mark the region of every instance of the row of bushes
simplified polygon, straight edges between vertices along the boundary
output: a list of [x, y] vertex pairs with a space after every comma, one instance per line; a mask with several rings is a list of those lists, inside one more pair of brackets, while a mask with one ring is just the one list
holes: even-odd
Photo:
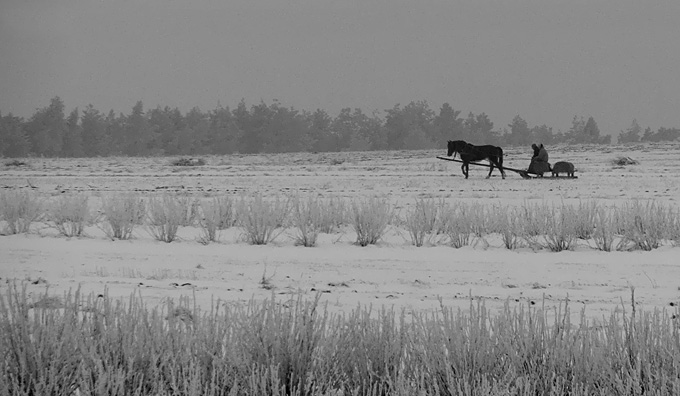
[[199, 226], [201, 230], [200, 243], [219, 241], [220, 231], [235, 226], [242, 228], [244, 239], [251, 244], [268, 244], [290, 228], [296, 244], [315, 247], [319, 233], [334, 233], [346, 225], [351, 226], [357, 235], [356, 243], [362, 246], [378, 243], [391, 225], [415, 246], [447, 244], [457, 248], [474, 243], [488, 244], [489, 235], [497, 235], [507, 249], [525, 247], [558, 251], [574, 249], [579, 239], [600, 250], [652, 250], [665, 243], [680, 243], [680, 213], [677, 208], [653, 201], [628, 201], [619, 206], [607, 207], [597, 201], [582, 201], [577, 204], [525, 203], [519, 206], [472, 203], [421, 198], [402, 211], [397, 211], [394, 204], [385, 198], [374, 197], [348, 199], [293, 196], [266, 198], [260, 194], [249, 196], [222, 196], [201, 199], [169, 194], [147, 198], [131, 194], [119, 194], [103, 197], [101, 210], [96, 214], [89, 208], [87, 196], [82, 194], [63, 195], [47, 202], [28, 191], [7, 191], [0, 194], [0, 219], [6, 222], [6, 232], [11, 234], [28, 232], [32, 223], [39, 220], [47, 222], [65, 236], [81, 236], [86, 225], [97, 224], [111, 239], [130, 239], [135, 226], [143, 226], [158, 241], [173, 242], [180, 226]]
[[595, 326], [582, 317], [579, 324], [572, 323], [567, 302], [555, 307], [521, 305], [513, 309], [508, 302], [499, 312], [490, 312], [481, 301], [471, 301], [468, 313], [443, 306], [438, 313], [408, 313], [358, 307], [347, 315], [332, 315], [317, 299], [270, 300], [239, 305], [216, 302], [209, 311], [202, 311], [186, 299], [149, 310], [135, 294], [127, 301], [110, 300], [107, 296], [68, 294], [61, 298], [42, 296], [31, 299], [24, 288], [12, 284], [0, 299], [0, 395], [358, 395], [677, 395], [680, 388], [680, 332], [668, 312], [635, 312], [634, 292], [632, 312], [618, 311]]

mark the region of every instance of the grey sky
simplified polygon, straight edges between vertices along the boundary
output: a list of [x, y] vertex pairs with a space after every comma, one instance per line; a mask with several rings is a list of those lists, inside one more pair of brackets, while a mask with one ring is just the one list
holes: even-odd
[[515, 115], [521, 115], [531, 125], [544, 124], [566, 131], [574, 115], [595, 117], [603, 134], [617, 134], [636, 118], [642, 127], [680, 127], [680, 5], [679, 1], [575, 0], [433, 1], [365, 0], [0, 0], [0, 112], [27, 116], [59, 94], [69, 110], [89, 104], [106, 113], [110, 109], [127, 114], [138, 99], [149, 109], [161, 104], [186, 110], [198, 105], [203, 111], [214, 109], [218, 102], [233, 108], [243, 97], [249, 105], [279, 99], [283, 105], [312, 111], [321, 107], [334, 117], [342, 107], [359, 107], [367, 113], [425, 99], [436, 112], [445, 101], [464, 114], [486, 112], [498, 128], [506, 127]]

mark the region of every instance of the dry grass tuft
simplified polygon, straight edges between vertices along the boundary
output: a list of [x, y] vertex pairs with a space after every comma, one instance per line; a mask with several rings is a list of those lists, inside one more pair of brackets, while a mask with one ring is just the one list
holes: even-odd
[[206, 164], [206, 163], [203, 159], [199, 158], [180, 158], [173, 161], [172, 161], [171, 165], [176, 166], [202, 166]]
[[638, 161], [633, 159], [629, 157], [619, 156], [611, 161], [611, 164], [615, 166], [619, 166], [619, 167], [631, 165], [638, 165], [639, 163]]

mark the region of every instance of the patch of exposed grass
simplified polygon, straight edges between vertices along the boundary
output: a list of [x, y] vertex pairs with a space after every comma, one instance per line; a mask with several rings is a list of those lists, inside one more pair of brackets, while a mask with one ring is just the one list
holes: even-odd
[[178, 158], [180, 159], [173, 160], [171, 163], [172, 166], [202, 166], [206, 164], [206, 163], [203, 159], [199, 158]]
[[17, 159], [13, 159], [15, 160], [8, 161], [3, 164], [7, 167], [18, 167], [25, 166], [28, 164], [25, 162]]
[[621, 156], [619, 156], [612, 160], [611, 163], [612, 165], [620, 167], [624, 166], [633, 165], [638, 165], [639, 163], [638, 161], [633, 159], [629, 157]]

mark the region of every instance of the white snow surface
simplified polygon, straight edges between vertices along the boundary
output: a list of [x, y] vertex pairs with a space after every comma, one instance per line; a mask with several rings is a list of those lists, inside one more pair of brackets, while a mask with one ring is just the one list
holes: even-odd
[[[446, 245], [412, 247], [406, 231], [393, 225], [378, 245], [363, 247], [354, 244], [356, 236], [350, 226], [332, 234], [321, 234], [316, 247], [295, 246], [289, 229], [267, 246], [251, 246], [243, 240], [239, 227], [222, 231], [219, 243], [204, 245], [197, 242], [199, 228], [180, 227], [180, 240], [170, 243], [156, 242], [142, 226], [137, 228], [131, 241], [112, 241], [96, 226], [87, 227], [85, 237], [63, 238], [46, 223], [37, 223], [29, 235], [0, 235], [0, 293], [4, 294], [13, 280], [25, 281], [33, 299], [43, 292], [59, 295], [79, 287], [83, 292], [126, 298], [137, 292], [149, 306], [158, 306], [185, 295], [207, 310], [214, 303], [233, 304], [273, 297], [283, 302], [300, 295], [311, 298], [319, 293], [331, 312], [347, 313], [361, 305], [418, 312], [436, 312], [441, 306], [468, 309], [471, 300], [482, 299], [489, 308], [526, 305], [553, 310], [568, 300], [573, 315], [601, 320], [617, 310], [631, 310], [631, 288], [635, 290], [635, 305], [646, 310], [660, 309], [675, 315], [680, 294], [680, 248], [667, 241], [655, 251], [602, 252], [581, 240], [574, 250], [555, 253], [544, 250], [506, 250], [498, 237], [493, 235], [458, 250]], [[548, 202], [557, 205], [593, 200], [608, 207], [635, 200], [652, 200], [677, 209], [680, 185], [680, 143], [627, 146], [564, 146], [549, 148], [551, 162], [562, 160], [574, 162], [578, 179], [525, 180], [511, 171], [503, 181], [496, 171], [491, 179], [485, 179], [488, 168], [471, 167], [469, 180], [464, 180], [458, 164], [434, 158], [442, 152], [421, 151], [254, 155], [204, 157], [206, 166], [183, 168], [170, 166], [171, 158], [26, 159], [27, 167], [5, 167], [0, 174], [0, 187], [30, 189], [47, 198], [76, 190], [89, 195], [94, 212], [102, 195], [125, 190], [147, 196], [176, 190], [199, 198], [227, 194], [235, 196], [258, 191], [266, 195], [307, 194], [323, 197], [385, 197], [403, 211], [420, 197], [498, 205]], [[506, 149], [505, 166], [526, 169], [531, 155], [531, 148]], [[616, 166], [612, 161], [621, 156], [638, 160], [638, 165]], [[263, 288], [263, 278], [270, 287]]]

